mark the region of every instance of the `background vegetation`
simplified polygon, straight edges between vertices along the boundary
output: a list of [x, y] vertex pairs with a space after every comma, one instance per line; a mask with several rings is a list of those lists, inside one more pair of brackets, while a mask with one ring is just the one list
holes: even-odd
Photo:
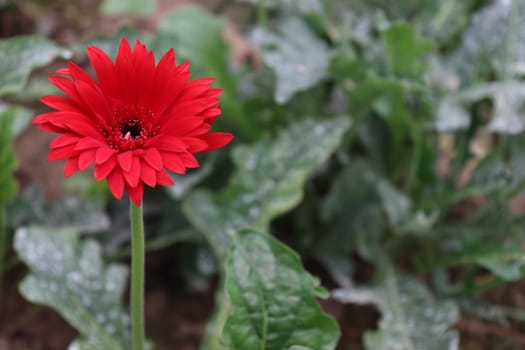
[[[37, 102], [39, 96], [55, 92], [45, 77], [69, 58], [86, 67], [85, 46], [97, 45], [114, 56], [121, 36], [144, 41], [158, 56], [174, 46], [178, 62], [190, 60], [194, 76], [213, 76], [224, 90], [221, 99], [223, 114], [216, 127], [236, 134], [232, 146], [202, 159], [203, 166], [183, 177], [175, 176], [175, 186], [146, 192], [145, 204], [148, 253], [147, 316], [148, 333], [157, 349], [335, 349], [449, 349], [519, 349], [525, 347], [525, 299], [523, 279], [525, 262], [524, 190], [525, 182], [525, 82], [525, 2], [518, 0], [408, 0], [390, 1], [300, 0], [278, 1], [247, 0], [202, 2], [206, 7], [174, 7], [177, 2], [145, 0], [65, 1], [0, 1], [0, 146], [1, 269], [3, 273], [0, 318], [0, 345], [12, 349], [128, 349], [129, 328], [125, 304], [129, 242], [127, 204], [113, 200], [103, 183], [95, 183], [89, 171], [62, 182], [59, 169], [45, 164], [47, 138], [28, 125], [32, 117], [45, 108]], [[30, 306], [29, 302], [50, 307], [54, 312]], [[70, 326], [57, 320], [56, 311]]]

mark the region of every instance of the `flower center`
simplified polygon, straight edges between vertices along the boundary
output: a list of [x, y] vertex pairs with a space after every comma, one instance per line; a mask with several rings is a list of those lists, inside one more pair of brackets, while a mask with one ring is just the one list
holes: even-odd
[[143, 147], [148, 140], [158, 134], [160, 129], [156, 116], [148, 109], [139, 105], [134, 105], [130, 106], [123, 106], [116, 108], [111, 122], [109, 126], [109, 130], [104, 130], [109, 146], [119, 151], [127, 151]]
[[126, 139], [132, 138], [134, 139], [138, 138], [141, 134], [142, 132], [142, 128], [140, 124], [140, 121], [135, 119], [136, 120], [128, 120], [121, 128], [121, 136], [122, 136]]

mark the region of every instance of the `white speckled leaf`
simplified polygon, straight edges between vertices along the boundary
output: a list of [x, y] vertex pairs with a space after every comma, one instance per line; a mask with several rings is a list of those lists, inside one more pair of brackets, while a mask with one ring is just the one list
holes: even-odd
[[275, 72], [277, 80], [274, 96], [275, 100], [281, 104], [285, 103], [296, 93], [312, 87], [326, 76], [331, 56], [327, 44], [318, 38], [300, 18], [291, 18], [282, 22], [279, 35], [258, 27], [253, 34], [253, 40], [261, 47], [265, 63]]
[[465, 81], [471, 81], [479, 79], [477, 71], [494, 70], [500, 79], [508, 79], [522, 75], [525, 71], [525, 2], [518, 0], [501, 0], [493, 1], [472, 16], [470, 27], [464, 32], [460, 48], [453, 57], [453, 63]]
[[231, 311], [224, 329], [224, 337], [229, 350], [263, 349], [268, 350], [330, 350], [335, 348], [339, 335], [338, 326], [334, 319], [322, 312], [314, 297], [320, 296], [319, 282], [303, 269], [298, 255], [293, 251], [272, 237], [252, 230], [242, 230], [235, 237], [226, 267], [226, 289], [231, 302]]
[[303, 13], [320, 12], [323, 10], [322, 5], [320, 0], [259, 0], [237, 0], [240, 2], [248, 3], [254, 5], [258, 5], [262, 2], [267, 7], [274, 8], [278, 7], [286, 9], [295, 9]]
[[44, 66], [50, 63], [55, 59], [60, 57], [67, 58], [72, 54], [69, 51], [59, 47], [45, 38], [34, 35], [28, 35], [26, 36], [18, 36], [7, 39], [0, 40], [0, 96], [21, 91], [25, 85], [29, 75], [33, 69]]
[[373, 287], [352, 287], [335, 290], [332, 295], [340, 301], [346, 303], [369, 304], [376, 304], [382, 314], [378, 330], [365, 332], [365, 347], [370, 350], [417, 350], [421, 349], [430, 350], [459, 350], [459, 337], [456, 331], [451, 329], [460, 316], [456, 304], [450, 301], [437, 301], [427, 288], [417, 280], [406, 275], [396, 272], [390, 262], [385, 261], [380, 266], [379, 278]]
[[77, 329], [83, 339], [77, 349], [130, 350], [129, 319], [121, 303], [127, 280], [127, 267], [115, 263], [104, 267], [101, 254], [101, 247], [94, 241], [79, 242], [76, 232], [68, 230], [56, 230], [39, 227], [22, 227], [16, 231], [14, 246], [19, 256], [29, 268], [30, 274], [20, 283], [20, 291], [25, 298], [32, 302], [49, 306], [61, 314], [71, 325]]
[[156, 0], [105, 0], [102, 2], [101, 9], [102, 13], [109, 15], [121, 15], [125, 14], [130, 15], [149, 16], [154, 14], [156, 10], [157, 6]]
[[294, 125], [281, 133], [277, 139], [264, 141], [253, 146], [237, 146], [232, 153], [236, 167], [236, 171], [225, 190], [215, 194], [205, 191], [197, 191], [189, 195], [183, 203], [184, 212], [194, 226], [203, 232], [220, 259], [225, 257], [230, 244], [229, 233], [241, 228], [252, 227], [267, 231], [270, 221], [277, 216], [286, 212], [300, 202], [303, 194], [302, 190], [307, 177], [333, 153], [341, 143], [343, 135], [350, 125], [348, 118], [340, 117], [332, 120], [320, 121], [308, 120]]
[[437, 130], [442, 131], [446, 131], [467, 128], [470, 124], [470, 116], [467, 110], [468, 106], [483, 99], [488, 98], [492, 100], [494, 105], [493, 117], [488, 125], [489, 129], [495, 132], [505, 134], [516, 134], [525, 130], [525, 118], [522, 112], [522, 107], [525, 102], [525, 84], [520, 81], [506, 81], [478, 84], [459, 92], [450, 95], [442, 100], [438, 109], [436, 119], [434, 125]]

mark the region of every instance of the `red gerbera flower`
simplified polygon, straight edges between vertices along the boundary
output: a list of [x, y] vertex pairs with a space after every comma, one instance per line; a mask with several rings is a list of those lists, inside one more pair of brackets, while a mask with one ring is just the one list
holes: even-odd
[[219, 148], [229, 143], [233, 135], [220, 132], [210, 132], [212, 122], [221, 114], [218, 96], [222, 90], [210, 86], [214, 78], [203, 78], [190, 81], [189, 61], [176, 66], [174, 49], [167, 51], [156, 66], [154, 54], [138, 41], [132, 50], [127, 40], [122, 38], [115, 63], [101, 50], [93, 45], [87, 48], [89, 59], [96, 72], [97, 80], [92, 79], [86, 72], [72, 62], [68, 62], [68, 68], [56, 71], [66, 76], [49, 76], [50, 81], [68, 96], [43, 96], [40, 101], [58, 111], [41, 114], [32, 121], [41, 129], [61, 134], [51, 142], [49, 160], [67, 159], [64, 171], [66, 177], [95, 163], [94, 174], [97, 181], [106, 179], [110, 190], [116, 198], [122, 199], [124, 188], [135, 205], [140, 205], [143, 196], [144, 184], [153, 187], [157, 185], [172, 185], [173, 181], [166, 170], [183, 175], [187, 169], [200, 166], [193, 154]]

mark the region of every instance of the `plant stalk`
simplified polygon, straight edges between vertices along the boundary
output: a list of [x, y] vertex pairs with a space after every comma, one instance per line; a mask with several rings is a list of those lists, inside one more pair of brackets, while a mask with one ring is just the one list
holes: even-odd
[[4, 208], [0, 206], [0, 297], [1, 297], [3, 277], [4, 269], [5, 269], [4, 262], [6, 251], [7, 239], [7, 235], [5, 227], [5, 210]]
[[132, 350], [144, 350], [145, 337], [144, 316], [144, 297], [145, 263], [145, 240], [142, 209], [142, 206], [137, 206], [131, 202], [130, 205], [130, 213], [132, 240], [131, 269], [131, 293], [130, 297], [131, 311], [132, 345]]

